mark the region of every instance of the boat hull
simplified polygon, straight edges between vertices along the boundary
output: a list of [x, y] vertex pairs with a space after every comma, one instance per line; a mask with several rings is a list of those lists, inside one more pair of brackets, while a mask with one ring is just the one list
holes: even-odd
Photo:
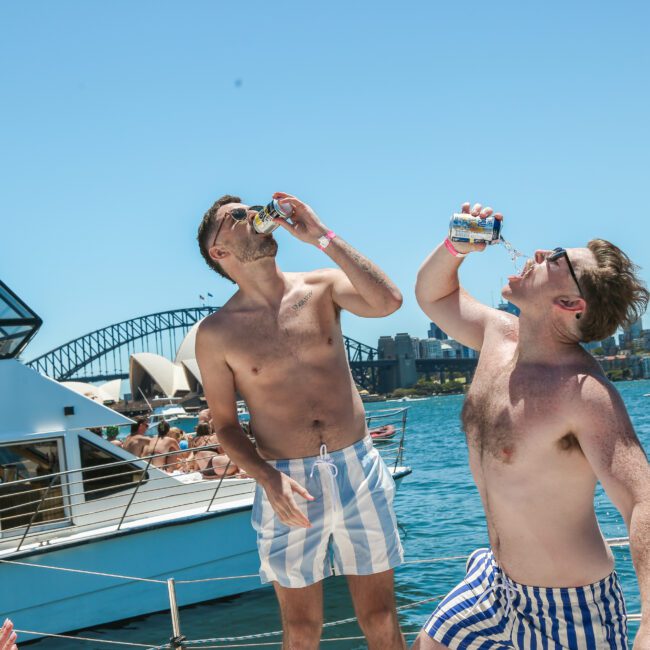
[[[262, 586], [258, 576], [259, 564], [255, 535], [250, 522], [251, 506], [234, 511], [215, 513], [139, 530], [122, 532], [103, 539], [93, 539], [86, 542], [12, 558], [17, 561], [162, 580], [173, 577], [176, 581], [255, 574], [255, 577], [176, 585], [177, 603], [182, 606], [253, 590]], [[136, 581], [17, 565], [4, 564], [0, 569], [3, 587], [0, 597], [0, 611], [14, 622], [17, 629], [51, 633], [58, 633], [90, 627], [162, 610], [170, 610], [167, 584]], [[21, 634], [21, 642], [42, 637]]]
[[[86, 574], [19, 565], [0, 564], [0, 582], [9, 588], [0, 590], [0, 611], [14, 622], [17, 629], [57, 634], [96, 626], [169, 609], [167, 578], [176, 580], [176, 598], [179, 607], [242, 593], [263, 587], [258, 575], [259, 565], [255, 533], [251, 523], [252, 502], [227, 511], [213, 512], [113, 533], [101, 538], [96, 537], [59, 547], [45, 547], [34, 552], [12, 555], [12, 561], [84, 570]], [[165, 581], [157, 583], [100, 576], [94, 573], [107, 573]], [[398, 467], [391, 470], [397, 485], [412, 471], [407, 467]], [[232, 579], [184, 584], [178, 581], [250, 575]], [[43, 637], [21, 633], [21, 642], [39, 639]]]

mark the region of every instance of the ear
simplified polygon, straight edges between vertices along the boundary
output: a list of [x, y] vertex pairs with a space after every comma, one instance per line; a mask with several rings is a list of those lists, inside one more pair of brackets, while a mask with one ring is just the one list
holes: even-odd
[[211, 258], [218, 262], [219, 262], [229, 255], [229, 252], [219, 246], [215, 246], [209, 249], [209, 254]]
[[554, 305], [564, 311], [569, 312], [574, 314], [577, 319], [586, 310], [586, 301], [581, 298], [571, 298], [564, 296], [560, 296], [554, 300]]

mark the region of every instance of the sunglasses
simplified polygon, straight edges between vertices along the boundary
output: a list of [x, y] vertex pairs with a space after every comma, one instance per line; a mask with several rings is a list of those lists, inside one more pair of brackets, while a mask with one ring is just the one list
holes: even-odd
[[234, 222], [239, 223], [246, 221], [249, 211], [259, 212], [263, 210], [265, 206], [258, 205], [247, 208], [235, 208], [224, 215], [219, 224], [212, 243], [211, 248], [215, 245], [221, 229], [228, 216], [230, 216]]
[[556, 261], [563, 257], [566, 259], [568, 268], [571, 275], [578, 289], [580, 295], [584, 300], [584, 295], [581, 288], [574, 269], [567, 252], [563, 247], [557, 247], [545, 258], [549, 261], [555, 262]]

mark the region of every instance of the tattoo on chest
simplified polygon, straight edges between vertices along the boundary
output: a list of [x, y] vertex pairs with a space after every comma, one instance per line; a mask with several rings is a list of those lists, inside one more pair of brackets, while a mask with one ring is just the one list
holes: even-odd
[[313, 295], [313, 291], [311, 289], [307, 294], [296, 303], [292, 307], [292, 311], [296, 312], [303, 308], [311, 299]]

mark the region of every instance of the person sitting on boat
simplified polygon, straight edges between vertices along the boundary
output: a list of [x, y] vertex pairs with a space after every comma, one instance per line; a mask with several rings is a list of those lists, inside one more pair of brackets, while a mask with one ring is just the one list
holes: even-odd
[[180, 460], [178, 456], [175, 452], [179, 452], [180, 448], [176, 439], [169, 435], [171, 428], [168, 422], [163, 419], [157, 424], [157, 431], [158, 435], [154, 438], [149, 438], [149, 443], [144, 454], [146, 456], [152, 456], [150, 464], [171, 473], [180, 468]]
[[177, 454], [178, 464], [179, 462], [179, 469], [186, 474], [189, 470], [188, 462], [192, 452], [189, 451], [189, 444], [185, 432], [181, 429], [177, 427], [171, 427], [168, 435], [173, 438], [177, 442], [182, 453]]
[[[279, 218], [276, 222], [303, 243], [321, 247], [322, 253], [341, 268], [284, 274], [276, 264], [277, 242], [273, 234], [257, 234], [252, 221], [259, 213], [234, 196], [220, 197], [205, 215], [198, 232], [199, 249], [209, 267], [239, 287], [223, 307], [202, 321], [196, 336], [196, 355], [215, 430], [227, 454], [257, 482], [252, 521], [257, 531], [261, 581], [273, 584], [281, 607], [285, 648], [318, 649], [322, 626], [322, 580], [331, 575], [330, 551], [338, 573], [347, 577], [356, 613], [370, 650], [405, 648], [395, 609], [393, 571], [402, 561], [403, 553], [392, 504], [395, 486], [392, 476], [368, 436], [364, 408], [350, 372], [341, 327], [342, 309], [364, 317], [383, 317], [395, 312], [403, 303], [400, 291], [381, 269], [328, 229], [310, 207], [289, 194], [276, 193], [273, 198], [292, 213], [290, 222]], [[241, 430], [236, 405], [238, 392], [247, 404], [257, 449]]]
[[129, 434], [124, 441], [123, 448], [136, 456], [143, 457], [152, 438], [146, 434], [149, 424], [148, 418], [144, 416], [137, 416], [131, 425]]
[[[225, 476], [231, 476], [237, 473], [239, 469], [224, 452], [216, 435], [212, 432], [210, 426], [204, 422], [197, 426], [196, 435], [192, 442], [192, 447], [197, 451], [194, 451], [194, 458], [197, 469], [205, 479], [219, 479]], [[202, 447], [211, 446], [211, 449], [196, 449]]]
[[6, 618], [0, 630], [0, 650], [18, 650], [16, 643], [17, 635], [14, 629], [12, 621]]
[[119, 447], [123, 447], [123, 443], [117, 437], [119, 434], [119, 430], [117, 426], [108, 426], [106, 431], [107, 440], [112, 444]]
[[205, 423], [210, 425], [211, 427], [211, 415], [210, 410], [211, 409], [207, 408], [206, 409], [202, 409], [198, 414], [198, 424]]
[[[447, 239], [426, 259], [419, 272], [416, 287], [417, 301], [430, 319], [460, 343], [481, 352], [476, 373], [463, 408], [462, 418], [469, 448], [469, 463], [485, 508], [490, 547], [473, 552], [467, 563], [465, 579], [439, 604], [413, 646], [419, 650], [517, 648], [540, 648], [598, 650], [627, 648], [625, 607], [612, 553], [600, 530], [594, 508], [594, 492], [598, 480], [622, 515], [629, 530], [629, 543], [641, 593], [642, 619], [633, 648], [650, 649], [650, 467], [619, 394], [581, 343], [606, 339], [620, 327], [636, 321], [645, 310], [650, 295], [637, 276], [637, 268], [619, 248], [605, 240], [593, 239], [584, 248], [537, 250], [520, 275], [511, 276], [501, 295], [522, 310], [519, 318], [479, 303], [459, 285], [458, 269], [466, 254], [483, 250], [486, 244], [452, 243]], [[484, 217], [492, 215], [492, 209], [464, 204], [462, 212]]]

